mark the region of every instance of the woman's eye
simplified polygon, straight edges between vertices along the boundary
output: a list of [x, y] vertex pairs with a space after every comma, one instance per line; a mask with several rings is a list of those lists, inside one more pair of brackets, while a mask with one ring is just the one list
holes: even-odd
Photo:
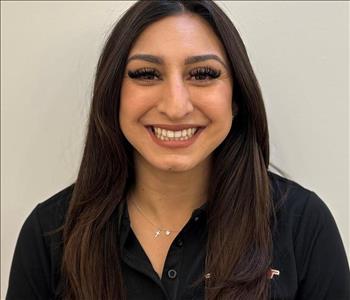
[[[201, 82], [211, 80], [219, 77], [221, 73], [220, 70], [216, 70], [211, 68], [212, 67], [203, 67], [192, 70], [189, 74], [191, 79], [193, 76], [195, 81], [199, 81]], [[128, 72], [128, 76], [133, 79], [136, 79], [148, 81], [153, 81], [157, 79], [160, 79], [161, 75], [160, 74], [157, 70], [150, 68], [144, 68], [133, 71], [129, 70]]]
[[134, 71], [128, 71], [128, 76], [133, 79], [152, 80], [154, 80], [156, 76], [157, 77], [159, 78], [160, 76], [159, 72], [153, 69], [148, 68], [145, 68]]
[[220, 70], [216, 70], [209, 67], [202, 67], [191, 71], [190, 74], [190, 76], [195, 78], [195, 80], [202, 81], [211, 80], [219, 77], [221, 73]]

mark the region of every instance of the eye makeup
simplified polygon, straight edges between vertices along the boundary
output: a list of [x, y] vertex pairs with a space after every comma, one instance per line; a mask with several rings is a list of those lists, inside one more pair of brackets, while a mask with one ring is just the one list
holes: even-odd
[[[212, 80], [217, 78], [221, 75], [221, 71], [208, 66], [203, 66], [205, 67], [200, 67], [192, 70], [188, 73], [191, 78], [194, 77], [196, 81], [203, 81]], [[161, 79], [161, 75], [160, 74], [156, 69], [152, 68], [142, 68], [140, 69], [134, 70], [130, 70], [127, 72], [129, 77], [132, 79], [143, 80], [148, 80]]]
[[219, 77], [221, 73], [220, 70], [217, 70], [210, 67], [202, 67], [195, 69], [190, 72], [191, 77], [193, 76], [196, 78], [206, 79], [206, 77], [210, 76], [210, 79], [215, 79]]
[[143, 68], [133, 71], [129, 70], [128, 72], [128, 76], [132, 79], [142, 79], [151, 80], [155, 77], [160, 77], [160, 73], [156, 70], [152, 68]]

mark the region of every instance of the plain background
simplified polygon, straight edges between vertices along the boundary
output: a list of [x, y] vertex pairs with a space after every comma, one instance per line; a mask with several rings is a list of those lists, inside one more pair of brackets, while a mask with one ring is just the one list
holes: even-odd
[[[114, 22], [133, 2], [70, 1], [16, 2], [1, 2], [1, 200], [1, 298], [5, 298], [9, 270], [18, 233], [25, 219], [37, 204], [45, 200], [75, 180], [80, 161], [95, 69], [102, 46]], [[329, 207], [338, 225], [344, 244], [349, 256], [349, 76], [348, 72], [349, 66], [349, 6], [348, 2], [304, 1], [297, 2], [226, 1], [218, 3], [230, 16], [245, 42], [252, 64], [261, 86], [267, 109], [271, 142], [271, 161], [289, 174], [291, 179], [316, 192]]]

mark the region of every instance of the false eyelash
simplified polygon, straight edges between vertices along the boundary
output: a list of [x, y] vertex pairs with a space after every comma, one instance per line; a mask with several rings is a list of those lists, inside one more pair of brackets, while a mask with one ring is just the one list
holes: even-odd
[[[151, 80], [155, 77], [160, 77], [160, 73], [154, 69], [150, 68], [144, 68], [133, 71], [128, 71], [128, 76], [133, 79], [139, 79], [143, 77], [147, 77], [149, 78], [142, 78], [147, 80]], [[203, 76], [207, 77], [208, 76], [212, 79], [218, 78], [221, 74], [220, 70], [215, 70], [210, 67], [200, 67], [190, 72], [191, 77], [194, 76]]]
[[[150, 68], [144, 68], [134, 71], [128, 71], [128, 76], [133, 79], [138, 79], [145, 76], [150, 76], [154, 77], [155, 76], [160, 77], [160, 73], [155, 70]], [[150, 78], [147, 78], [147, 80], [150, 80]]]
[[192, 76], [208, 76], [212, 78], [210, 79], [214, 79], [219, 77], [221, 73], [220, 70], [215, 70], [209, 67], [202, 67], [191, 71], [190, 74]]

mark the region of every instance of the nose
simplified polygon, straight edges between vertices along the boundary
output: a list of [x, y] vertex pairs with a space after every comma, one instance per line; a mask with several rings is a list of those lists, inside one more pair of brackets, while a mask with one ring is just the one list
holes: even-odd
[[159, 112], [165, 115], [172, 120], [179, 120], [184, 118], [194, 110], [193, 104], [192, 104], [189, 90], [181, 76], [175, 76], [170, 78], [164, 82], [164, 87], [158, 103], [157, 108]]

